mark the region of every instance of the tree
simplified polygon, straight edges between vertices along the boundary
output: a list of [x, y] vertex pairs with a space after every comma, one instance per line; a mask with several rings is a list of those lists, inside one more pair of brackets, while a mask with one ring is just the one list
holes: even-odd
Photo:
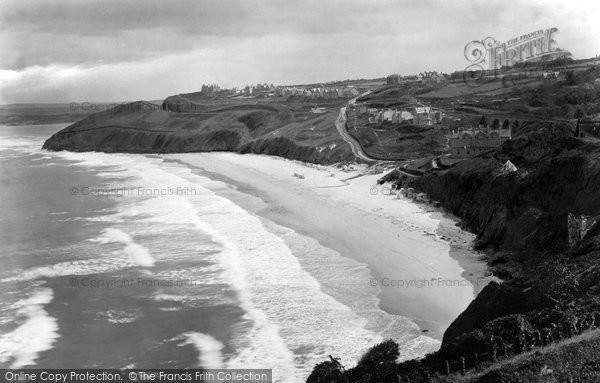
[[338, 359], [330, 356], [330, 361], [327, 361], [317, 364], [310, 375], [307, 379], [307, 383], [320, 383], [324, 382], [333, 383], [343, 383], [347, 381], [344, 377], [344, 369]]
[[394, 341], [390, 339], [376, 345], [366, 352], [355, 367], [348, 371], [348, 377], [350, 381], [354, 381], [374, 383], [392, 383], [397, 381], [397, 361], [399, 354], [399, 345]]
[[500, 123], [499, 119], [494, 119], [493, 123], [492, 124], [492, 128], [495, 129], [499, 129], [500, 125]]
[[485, 117], [486, 116], [482, 116], [479, 122], [479, 125], [485, 128], [487, 128], [488, 124], [487, 126], [487, 121]]
[[575, 111], [573, 117], [577, 119], [581, 119], [581, 118], [585, 117], [585, 111], [580, 107], [578, 107]]
[[512, 126], [513, 131], [519, 127], [519, 123], [518, 120], [514, 120]]
[[529, 98], [529, 105], [536, 107], [540, 107], [552, 105], [554, 104], [555, 93], [553, 89], [548, 86], [541, 86], [531, 91]]
[[566, 72], [565, 86], [566, 85], [576, 85], [577, 81], [576, 80], [575, 74], [573, 70], [570, 70]]
[[383, 342], [376, 345], [366, 352], [362, 357], [356, 366], [371, 367], [376, 367], [386, 363], [395, 363], [399, 355], [399, 348], [398, 344], [391, 339], [388, 339]]
[[574, 114], [574, 109], [572, 106], [568, 104], [565, 104], [561, 106], [561, 111], [563, 119], [564, 118], [573, 118]]
[[550, 285], [545, 290], [549, 296], [556, 302], [569, 302], [577, 296], [580, 284], [578, 275], [567, 265], [560, 265], [551, 269], [549, 281]]
[[508, 119], [505, 119], [502, 125], [502, 129], [509, 129], [510, 127], [510, 123]]

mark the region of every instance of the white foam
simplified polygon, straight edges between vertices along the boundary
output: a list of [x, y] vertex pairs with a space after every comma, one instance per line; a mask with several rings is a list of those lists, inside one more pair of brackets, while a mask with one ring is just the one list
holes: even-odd
[[157, 301], [165, 301], [178, 302], [182, 302], [187, 301], [188, 297], [180, 295], [164, 294], [158, 294], [154, 295], [154, 299]]
[[[243, 338], [239, 354], [227, 363], [227, 367], [260, 366], [267, 368], [276, 368], [284, 376], [294, 376], [293, 354], [288, 348], [279, 333], [279, 328], [262, 309], [257, 308], [254, 303], [252, 293], [244, 271], [244, 265], [240, 260], [240, 251], [227, 238], [199, 219], [197, 210], [188, 200], [186, 196], [171, 195], [158, 198], [149, 198], [130, 204], [118, 214], [118, 219], [123, 220], [128, 217], [136, 217], [137, 223], [186, 224], [206, 235], [207, 234], [220, 246], [221, 251], [215, 258], [221, 265], [220, 269], [225, 270], [221, 278], [232, 287], [237, 294], [240, 306], [244, 309], [253, 327], [239, 336]], [[181, 186], [191, 186], [204, 193], [199, 198], [204, 201], [212, 208], [215, 203], [223, 204], [222, 215], [235, 219], [225, 207], [236, 206], [223, 199], [216, 199], [212, 193], [198, 185], [190, 184], [185, 179], [157, 167], [147, 167], [139, 170], [139, 177], [144, 177], [146, 187], [159, 187], [167, 184]], [[168, 169], [177, 174], [178, 170]], [[137, 168], [131, 171], [138, 172]]]
[[106, 320], [111, 323], [119, 324], [126, 323], [131, 323], [138, 319], [139, 313], [135, 310], [128, 310], [130, 311], [122, 310], [108, 310], [108, 311], [97, 313], [98, 316]]
[[53, 157], [47, 156], [43, 156], [41, 157], [35, 158], [31, 160], [32, 162], [37, 161], [39, 161], [47, 159], [51, 159]]
[[14, 150], [20, 152], [41, 152], [40, 149], [43, 143], [43, 139], [33, 136], [28, 136], [14, 137], [2, 135], [2, 139], [0, 141], [0, 150], [7, 150], [5, 149]]
[[126, 233], [120, 229], [112, 228], [103, 229], [102, 235], [95, 239], [89, 240], [103, 244], [114, 243], [120, 243], [124, 245], [123, 251], [129, 258], [129, 260], [141, 266], [148, 267], [154, 266], [155, 262], [154, 258], [150, 254], [149, 250], [141, 245], [133, 241], [133, 239]]
[[[138, 155], [122, 155], [95, 153], [65, 153], [64, 157], [84, 166], [115, 166], [115, 175], [123, 179], [124, 184], [149, 188], [172, 187], [191, 187], [198, 191], [198, 195], [171, 195], [155, 197], [129, 197], [121, 200], [121, 209], [117, 214], [105, 215], [102, 220], [126, 224], [134, 219], [138, 226], [154, 223], [170, 225], [183, 225], [209, 236], [222, 251], [212, 258], [222, 268], [221, 279], [234, 289], [247, 322], [233, 329], [232, 345], [235, 353], [222, 360], [222, 365], [229, 368], [255, 367], [273, 368], [275, 381], [296, 381], [305, 379], [315, 364], [324, 360], [329, 354], [341, 357], [343, 365], [354, 365], [364, 350], [383, 339], [383, 335], [400, 335], [417, 327], [405, 318], [391, 318], [375, 305], [369, 307], [370, 313], [361, 312], [365, 306], [353, 309], [325, 293], [320, 283], [305, 270], [281, 237], [266, 230], [260, 219], [250, 214], [232, 202], [211, 192], [208, 187], [217, 183], [191, 173], [189, 168]], [[119, 242], [127, 245], [135, 243], [128, 234], [118, 229], [109, 229], [96, 241], [103, 243]], [[431, 346], [426, 336], [415, 339], [402, 338], [415, 348]], [[157, 294], [156, 300], [172, 300]]]
[[25, 321], [18, 327], [11, 332], [0, 336], [0, 362], [5, 363], [10, 361], [10, 368], [22, 368], [25, 366], [35, 365], [35, 362], [41, 352], [52, 349], [54, 343], [59, 337], [57, 320], [49, 315], [44, 309], [44, 305], [48, 304], [53, 298], [53, 291], [49, 288], [36, 288], [32, 296], [28, 298], [15, 303], [14, 307], [18, 309], [17, 314], [25, 318]]
[[105, 257], [96, 259], [61, 262], [53, 265], [36, 267], [25, 270], [14, 276], [0, 280], [0, 282], [8, 282], [28, 280], [33, 280], [41, 278], [52, 278], [71, 275], [86, 275], [102, 273], [118, 270], [127, 267], [127, 264], [123, 262], [120, 258], [110, 257]]
[[[198, 230], [211, 236], [212, 240], [223, 248], [217, 258], [224, 270], [223, 277], [236, 291], [240, 304], [253, 327], [238, 331], [236, 342], [237, 354], [231, 356], [225, 365], [230, 368], [240, 368], [249, 365], [273, 369], [277, 381], [304, 379], [315, 364], [330, 354], [342, 355], [346, 363], [355, 363], [365, 349], [381, 340], [381, 336], [365, 328], [367, 321], [357, 315], [348, 307], [341, 304], [321, 291], [319, 283], [302, 269], [294, 255], [281, 239], [265, 230], [259, 220], [228, 200], [206, 190], [202, 190], [201, 196], [172, 196], [141, 201], [120, 214], [135, 216], [141, 211], [151, 213], [138, 220], [142, 222], [185, 223], [191, 224]], [[190, 177], [198, 181], [187, 168], [163, 166], [144, 171], [143, 177], [152, 183], [186, 186], [202, 189], [200, 182], [191, 183], [185, 178]], [[296, 355], [292, 350], [309, 350]]]
[[224, 346], [220, 341], [209, 335], [198, 332], [187, 332], [181, 335], [186, 339], [179, 345], [182, 346], [190, 344], [194, 346], [199, 353], [199, 367], [210, 369], [217, 369], [223, 367], [223, 356], [221, 352]]

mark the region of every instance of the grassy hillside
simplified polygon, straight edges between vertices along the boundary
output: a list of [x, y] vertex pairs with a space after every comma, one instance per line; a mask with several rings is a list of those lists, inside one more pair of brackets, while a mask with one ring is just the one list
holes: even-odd
[[145, 102], [135, 102], [91, 115], [69, 126], [48, 139], [44, 145], [46, 149], [57, 150], [156, 153], [210, 151], [236, 151], [244, 153], [261, 153], [279, 155], [290, 158], [319, 163], [330, 163], [354, 158], [348, 146], [339, 135], [334, 124], [339, 112], [339, 105], [326, 106], [325, 113], [311, 113], [312, 104], [285, 100], [262, 102], [255, 100], [233, 100], [227, 97], [194, 94], [169, 97], [159, 106]]
[[524, 353], [512, 358], [502, 360], [496, 363], [482, 367], [480, 371], [472, 371], [464, 375], [456, 373], [446, 377], [437, 377], [434, 381], [453, 383], [524, 382], [600, 382], [600, 362], [598, 358], [600, 354], [600, 330], [593, 330], [555, 344]]
[[349, 127], [348, 132], [361, 143], [365, 152], [375, 158], [381, 159], [398, 160], [420, 158], [437, 154], [444, 150], [447, 141], [445, 137], [446, 131], [437, 126], [397, 125], [392, 125], [387, 123], [374, 127], [373, 125]]

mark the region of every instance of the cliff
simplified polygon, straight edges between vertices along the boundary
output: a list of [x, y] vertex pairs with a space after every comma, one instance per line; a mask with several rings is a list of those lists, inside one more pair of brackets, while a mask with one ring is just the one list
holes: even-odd
[[333, 108], [324, 114], [311, 114], [310, 105], [281, 103], [255, 103], [207, 99], [205, 104], [201, 103], [202, 99], [180, 95], [167, 98], [161, 106], [140, 101], [119, 106], [109, 110], [93, 114], [67, 127], [49, 138], [43, 145], [43, 149], [54, 150], [118, 152], [137, 153], [158, 153], [228, 151], [279, 155], [287, 158], [326, 164], [355, 158], [333, 125], [339, 109]]
[[[501, 286], [488, 286], [477, 298], [449, 327], [444, 336], [444, 345], [466, 332], [480, 329], [488, 321], [504, 315], [547, 309], [552, 302], [570, 304], [573, 299], [585, 299], [592, 286], [581, 289], [583, 277], [594, 270], [579, 269], [598, 256], [593, 240], [594, 231], [587, 232], [583, 242], [569, 243], [569, 216], [600, 216], [600, 196], [596, 192], [600, 186], [600, 144], [595, 140], [586, 140], [573, 137], [569, 126], [554, 123], [529, 123], [522, 126], [514, 140], [508, 142], [492, 156], [470, 159], [448, 170], [430, 174], [416, 181], [415, 186], [426, 192], [462, 219], [466, 227], [477, 234], [477, 246], [488, 251], [490, 264], [497, 275], [508, 280]], [[558, 282], [556, 268], [566, 266], [573, 272], [581, 272], [577, 282], [578, 287], [567, 300], [551, 288]], [[508, 160], [517, 166], [517, 171], [511, 172], [501, 171], [501, 165]], [[582, 249], [578, 248], [586, 241], [593, 241]]]
[[[421, 359], [388, 366], [389, 374], [377, 381], [393, 381], [398, 374], [417, 382], [428, 381], [433, 376], [444, 382], [445, 361], [456, 361], [462, 356], [471, 356], [466, 368], [473, 368], [473, 353], [490, 356], [493, 349], [501, 350], [504, 345], [513, 345], [511, 352], [522, 353], [526, 344], [542, 344], [541, 335], [553, 338], [570, 336], [593, 325], [600, 326], [600, 226], [597, 222], [600, 212], [600, 141], [594, 138], [575, 138], [569, 124], [546, 122], [527, 122], [516, 130], [513, 139], [494, 152], [465, 160], [450, 168], [434, 170], [419, 178], [401, 179], [399, 172], [391, 173], [382, 180], [389, 181], [397, 178], [396, 185], [409, 186], [426, 193], [448, 210], [460, 217], [464, 226], [477, 234], [476, 247], [484, 251], [492, 271], [505, 281], [487, 285], [465, 311], [458, 316], [445, 332], [440, 350]], [[352, 381], [376, 381], [369, 378], [372, 370], [358, 365], [345, 374], [355, 376]], [[502, 167], [509, 160], [517, 167], [511, 170]], [[583, 341], [579, 348], [589, 347]], [[505, 380], [488, 379], [493, 382]]]

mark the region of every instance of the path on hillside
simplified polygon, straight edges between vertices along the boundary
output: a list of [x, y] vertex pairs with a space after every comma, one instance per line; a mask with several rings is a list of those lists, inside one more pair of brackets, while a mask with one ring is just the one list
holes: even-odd
[[345, 126], [346, 124], [346, 107], [341, 107], [339, 115], [335, 122], [335, 125], [339, 133], [345, 141], [349, 144], [354, 155], [359, 158], [365, 161], [372, 162], [378, 161], [374, 158], [365, 153], [362, 147], [359, 142], [348, 133]]

